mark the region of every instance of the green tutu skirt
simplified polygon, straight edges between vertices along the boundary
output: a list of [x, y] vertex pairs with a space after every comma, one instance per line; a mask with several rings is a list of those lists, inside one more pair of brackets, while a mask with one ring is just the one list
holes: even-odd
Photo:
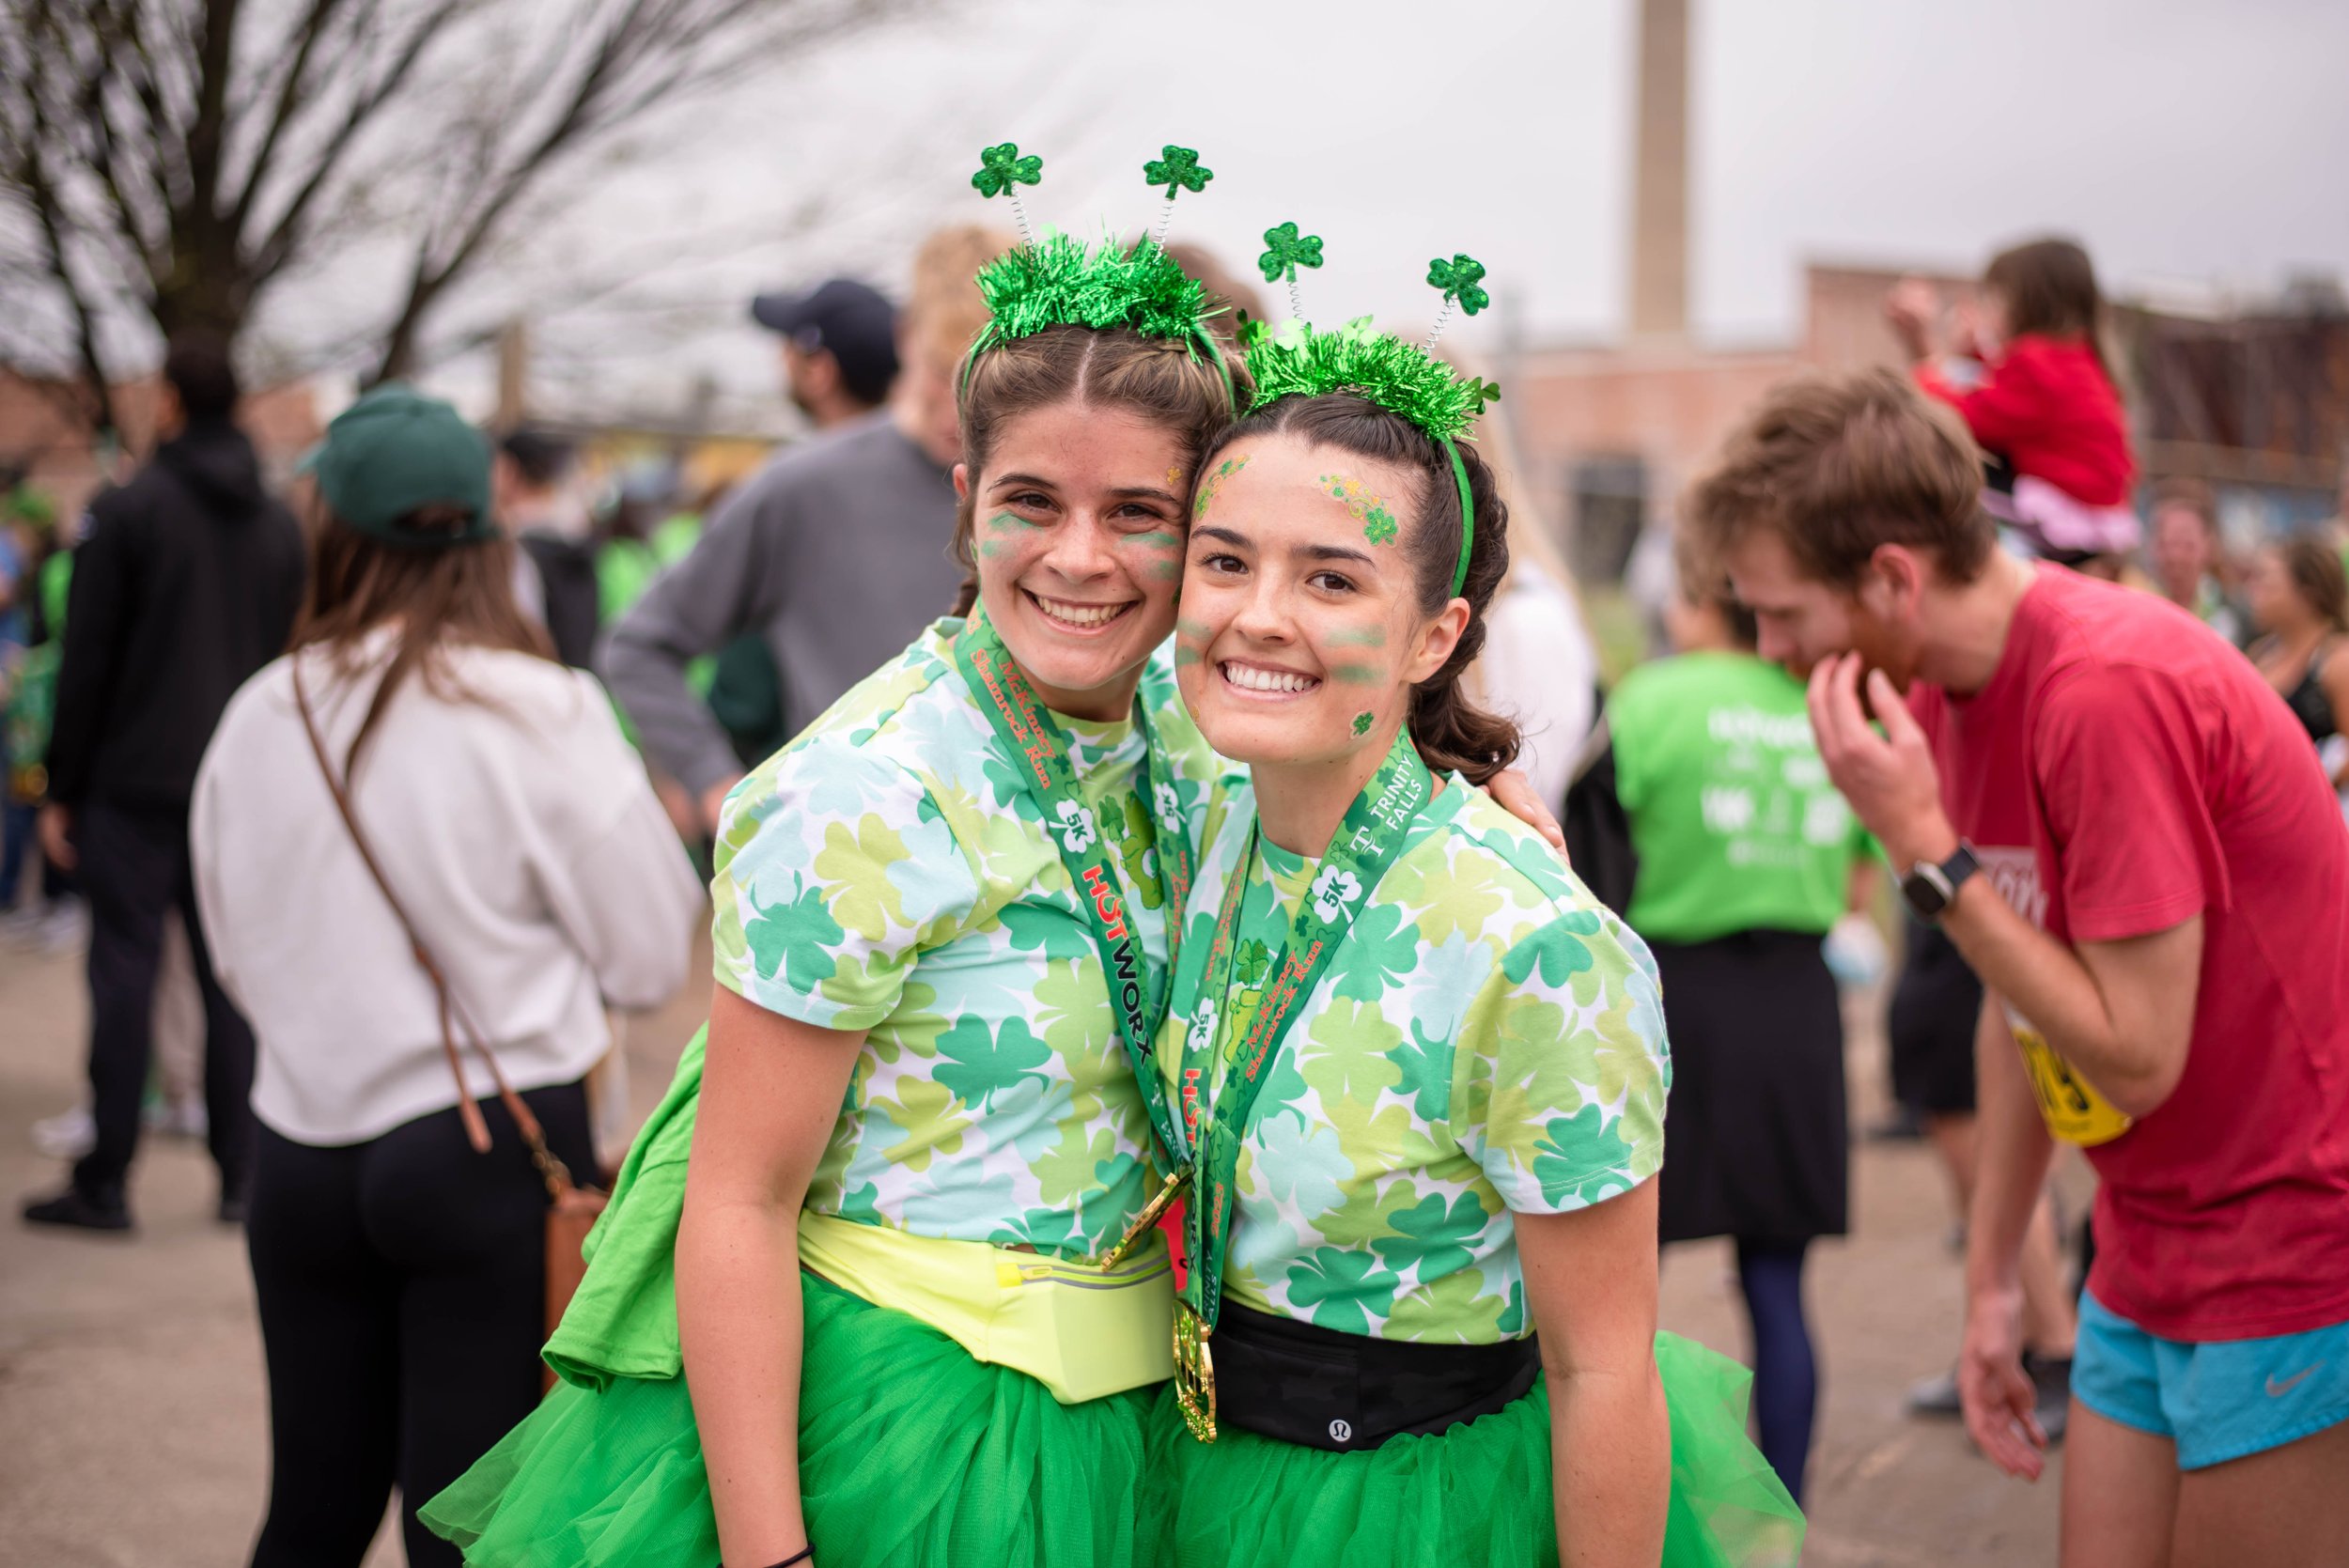
[[[817, 1562], [872, 1568], [934, 1568], [978, 1563], [1050, 1568], [1125, 1568], [1149, 1554], [1135, 1519], [1154, 1389], [1064, 1406], [1026, 1374], [977, 1361], [946, 1335], [803, 1272], [804, 1345], [801, 1402], [801, 1484]], [[598, 1388], [561, 1382], [528, 1420], [419, 1512], [425, 1525], [458, 1545], [475, 1568], [716, 1568], [719, 1550], [708, 1482], [685, 1381], [618, 1376]]]
[[[1180, 1568], [1272, 1568], [1341, 1563], [1347, 1568], [1556, 1568], [1558, 1548], [1552, 1499], [1550, 1411], [1547, 1389], [1540, 1383], [1503, 1409], [1438, 1435], [1396, 1436], [1372, 1451], [1339, 1452], [1299, 1446], [1227, 1426], [1213, 1445], [1193, 1441], [1183, 1425], [1171, 1384], [1162, 1388], [1151, 1428], [1153, 1534], [1162, 1535], [1159, 1561]], [[1671, 1334], [1657, 1335], [1657, 1358], [1670, 1408], [1673, 1475], [1662, 1568], [1778, 1568], [1797, 1560], [1804, 1529], [1801, 1513], [1745, 1434], [1749, 1373], [1732, 1360]]]

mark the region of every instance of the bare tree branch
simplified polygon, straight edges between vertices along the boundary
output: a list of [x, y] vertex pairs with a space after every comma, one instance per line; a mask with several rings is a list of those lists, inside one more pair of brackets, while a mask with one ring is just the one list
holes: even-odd
[[240, 234], [244, 230], [256, 200], [272, 166], [275, 152], [304, 100], [312, 56], [343, 0], [311, 0], [305, 16], [297, 28], [298, 40], [284, 74], [270, 120], [247, 169], [243, 184], [232, 206], [230, 226]]
[[639, 132], [678, 123], [668, 112], [848, 33], [935, 0], [0, 0], [0, 269], [43, 295], [42, 308], [10, 313], [9, 340], [53, 342], [49, 359], [75, 362], [105, 404], [109, 350], [134, 321], [160, 334], [194, 322], [237, 334], [272, 285], [367, 247], [404, 251], [392, 299], [363, 306], [352, 321], [308, 329], [320, 343], [350, 338], [376, 320], [379, 371], [412, 364], [434, 314], [528, 222], [546, 193]]

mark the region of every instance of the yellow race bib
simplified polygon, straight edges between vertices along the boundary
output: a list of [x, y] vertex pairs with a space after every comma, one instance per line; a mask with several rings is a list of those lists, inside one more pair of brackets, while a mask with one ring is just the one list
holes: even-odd
[[2055, 1138], [2080, 1147], [2093, 1147], [2112, 1141], [2130, 1128], [2134, 1119], [2111, 1105], [2055, 1050], [2034, 1028], [2010, 1006], [2006, 1012], [2011, 1032], [2020, 1049], [2044, 1122]]

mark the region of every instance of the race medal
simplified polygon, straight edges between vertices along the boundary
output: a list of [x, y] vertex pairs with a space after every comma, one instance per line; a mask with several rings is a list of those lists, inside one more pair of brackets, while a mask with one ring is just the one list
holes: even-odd
[[2111, 1105], [2055, 1050], [2029, 1022], [2010, 1006], [2006, 1010], [2010, 1031], [2020, 1049], [2043, 1119], [2052, 1136], [2078, 1147], [2093, 1147], [2113, 1141], [2133, 1126], [2133, 1119]]
[[1186, 1300], [1178, 1297], [1174, 1305], [1173, 1338], [1174, 1378], [1179, 1409], [1189, 1432], [1199, 1442], [1211, 1443], [1217, 1439], [1215, 1383], [1208, 1328]]
[[1105, 1271], [1117, 1266], [1155, 1229], [1164, 1229], [1169, 1214], [1177, 1212], [1180, 1195], [1190, 1174], [1186, 1169], [1170, 1175], [1112, 1250], [1104, 1255], [1101, 1265]]
[[1202, 976], [1197, 1021], [1181, 1035], [1181, 1116], [1177, 1127], [1195, 1175], [1186, 1204], [1185, 1269], [1176, 1306], [1174, 1347], [1177, 1398], [1187, 1428], [1200, 1442], [1214, 1442], [1217, 1431], [1211, 1337], [1221, 1310], [1221, 1275], [1231, 1235], [1237, 1159], [1253, 1108], [1287, 1032], [1339, 949], [1355, 917], [1401, 852], [1408, 827], [1433, 795], [1433, 779], [1406, 731], [1398, 734], [1387, 756], [1342, 821], [1308, 890], [1301, 895], [1282, 948], [1263, 966], [1260, 993], [1252, 1006], [1237, 1005], [1237, 930], [1257, 854], [1258, 824], [1254, 823], [1224, 893]]
[[1066, 737], [984, 615], [975, 607], [953, 645], [955, 660], [995, 734], [999, 752], [1036, 807], [1047, 836], [1053, 841], [1093, 936], [1115, 1022], [1158, 1143], [1176, 1168], [1098, 1265], [1106, 1270], [1121, 1263], [1175, 1202], [1190, 1177], [1165, 1090], [1155, 1069], [1152, 1045], [1173, 990], [1173, 965], [1192, 876], [1190, 846], [1170, 788], [1163, 797], [1156, 783], [1159, 750], [1147, 714], [1137, 694], [1134, 721], [1144, 740], [1139, 788], [1167, 915], [1169, 966], [1159, 995], [1151, 998], [1140, 939], [1128, 920], [1122, 886], [1109, 839], [1080, 792]]

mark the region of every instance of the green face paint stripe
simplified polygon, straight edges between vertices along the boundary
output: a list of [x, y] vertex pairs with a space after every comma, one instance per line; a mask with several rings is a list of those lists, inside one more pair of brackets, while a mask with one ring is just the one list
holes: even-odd
[[1161, 581], [1179, 581], [1185, 571], [1180, 558], [1167, 558], [1154, 561], [1148, 564], [1148, 571], [1153, 578]]
[[1174, 652], [1174, 662], [1177, 669], [1200, 664], [1203, 660], [1203, 652], [1198, 648], [1178, 643]]
[[1385, 634], [1383, 627], [1368, 626], [1357, 629], [1342, 629], [1329, 634], [1324, 641], [1332, 647], [1342, 646], [1380, 647], [1385, 646]]
[[998, 513], [987, 519], [987, 527], [1001, 532], [1034, 529], [1042, 525], [1020, 517], [1015, 513], [1007, 511]]
[[1129, 536], [1120, 542], [1142, 546], [1153, 550], [1177, 550], [1183, 542], [1183, 537], [1171, 530], [1159, 529]]
[[1176, 630], [1180, 639], [1205, 644], [1212, 634], [1206, 624], [1186, 619], [1177, 619]]
[[1377, 683], [1381, 678], [1381, 673], [1375, 666], [1364, 663], [1338, 663], [1330, 667], [1331, 679], [1343, 684], [1367, 685]]

